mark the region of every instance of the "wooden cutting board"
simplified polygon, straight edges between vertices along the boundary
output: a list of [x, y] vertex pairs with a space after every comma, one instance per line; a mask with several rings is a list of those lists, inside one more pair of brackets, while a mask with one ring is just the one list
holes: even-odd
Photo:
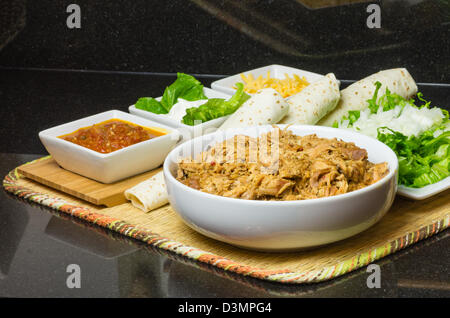
[[124, 195], [124, 191], [149, 178], [163, 169], [159, 168], [110, 184], [104, 184], [71, 172], [60, 167], [52, 157], [18, 167], [18, 172], [25, 177], [55, 189], [89, 202], [96, 205], [103, 205], [110, 207], [125, 203], [127, 201]]

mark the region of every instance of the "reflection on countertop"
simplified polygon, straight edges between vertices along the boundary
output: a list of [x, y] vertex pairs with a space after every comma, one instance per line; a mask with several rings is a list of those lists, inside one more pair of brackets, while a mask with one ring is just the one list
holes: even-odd
[[[176, 79], [176, 73], [145, 73], [78, 71], [13, 69], [0, 69], [0, 118], [4, 119], [0, 128], [0, 135], [2, 139], [0, 146], [0, 152], [25, 153], [46, 154], [45, 150], [38, 138], [39, 131], [77, 119], [114, 109], [128, 112], [128, 107], [136, 102], [140, 97], [149, 96], [160, 96], [166, 87]], [[450, 84], [419, 83], [419, 89], [425, 98], [432, 101], [433, 105], [450, 110], [450, 103], [448, 99], [450, 92]], [[200, 74], [192, 74], [201, 81], [205, 87], [210, 87], [212, 82], [223, 77]], [[359, 78], [348, 79], [339, 78], [341, 82], [341, 89]], [[15, 138], [8, 138], [11, 131], [15, 131]], [[25, 122], [27, 129], [19, 129]]]
[[[366, 284], [368, 274], [364, 268], [327, 282], [307, 285], [286, 285], [267, 282], [234, 274], [163, 251], [59, 212], [26, 202], [2, 191], [0, 207], [0, 223], [4, 229], [13, 225], [15, 229], [22, 229], [13, 235], [3, 235], [0, 255], [2, 275], [0, 279], [0, 297], [212, 297], [450, 297], [450, 282], [447, 272], [448, 268], [450, 233], [445, 231], [377, 262], [381, 269], [381, 289], [369, 289]], [[20, 155], [0, 152], [0, 172], [4, 174], [22, 163], [36, 159], [40, 155]], [[69, 264], [78, 264], [81, 269], [81, 289], [71, 289], [66, 286], [68, 274], [66, 270]]]
[[[422, 0], [369, 1], [363, 0], [316, 0], [312, 1], [302, 0], [252, 1], [228, 0], [220, 1], [196, 0], [149, 1], [145, 0], [105, 2], [100, 5], [92, 2], [81, 4], [81, 29], [71, 29], [66, 26], [66, 2], [49, 0], [42, 2], [26, 1], [26, 22], [21, 32], [0, 51], [0, 66], [17, 67], [122, 71], [182, 72], [209, 74], [232, 74], [274, 63], [296, 67], [323, 74], [333, 71], [339, 79], [361, 78], [376, 71], [400, 65], [406, 67], [419, 82], [450, 82], [449, 67], [450, 4], [446, 1]], [[369, 28], [366, 23], [370, 15], [369, 5], [374, 3], [380, 7], [381, 28]], [[6, 0], [20, 3], [24, 0]]]

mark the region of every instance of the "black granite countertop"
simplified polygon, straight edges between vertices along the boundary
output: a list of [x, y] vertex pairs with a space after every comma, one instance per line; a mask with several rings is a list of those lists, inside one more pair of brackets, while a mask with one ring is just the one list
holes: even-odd
[[[369, 273], [363, 268], [328, 282], [309, 285], [292, 286], [265, 282], [232, 274], [206, 266], [160, 251], [150, 249], [143, 244], [72, 218], [65, 217], [49, 209], [27, 203], [1, 191], [0, 196], [0, 240], [0, 297], [194, 297], [399, 297], [450, 297], [450, 282], [448, 272], [450, 256], [450, 234], [448, 230], [376, 262], [381, 268], [381, 289], [369, 289], [366, 284]], [[19, 164], [35, 159], [40, 155], [0, 153], [0, 172], [4, 175]], [[81, 289], [70, 289], [65, 285], [69, 274], [65, 271], [70, 264], [78, 264], [81, 269]]]
[[[0, 297], [446, 297], [450, 296], [449, 262], [450, 258], [450, 238], [447, 230], [376, 262], [381, 268], [381, 289], [369, 289], [366, 284], [369, 273], [363, 268], [328, 282], [309, 285], [289, 286], [242, 277], [196, 263], [168, 253], [151, 249], [143, 244], [81, 221], [21, 200], [1, 190], [0, 200]], [[0, 115], [2, 122], [0, 129], [0, 174], [5, 175], [16, 166], [44, 155], [45, 151], [38, 140], [37, 133], [42, 129], [110, 109], [126, 110], [140, 96], [158, 96], [165, 86], [173, 81], [175, 74], [62, 71], [11, 69], [0, 69]], [[420, 89], [434, 104], [449, 109], [450, 85], [419, 84]], [[81, 289], [70, 289], [66, 287], [67, 267], [71, 264], [78, 264], [82, 271]], [[207, 87], [210, 82], [221, 76], [197, 76]], [[350, 81], [343, 80], [343, 85], [347, 85]]]
[[[282, 64], [320, 73], [333, 71], [339, 79], [357, 79], [380, 70], [399, 66], [406, 67], [417, 81], [450, 83], [450, 6], [448, 1], [424, 0], [402, 0], [380, 1], [358, 0], [190, 0], [173, 0], [167, 1], [149, 0], [79, 1], [80, 28], [68, 28], [67, 23], [71, 11], [66, 9], [74, 2], [63, 0], [28, 1], [24, 0], [3, 0], [0, 4], [0, 66], [69, 69], [125, 71], [176, 72], [211, 74], [232, 74], [270, 64]], [[369, 28], [367, 23], [371, 16], [370, 3], [379, 5], [380, 28]]]

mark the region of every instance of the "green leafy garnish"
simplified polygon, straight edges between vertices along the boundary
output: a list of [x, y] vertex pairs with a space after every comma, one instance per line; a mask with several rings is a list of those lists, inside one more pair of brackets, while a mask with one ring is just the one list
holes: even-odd
[[235, 94], [228, 100], [221, 99], [217, 98], [213, 98], [209, 99], [206, 103], [198, 107], [194, 107], [186, 109], [186, 114], [183, 118], [182, 122], [187, 125], [193, 126], [195, 124], [212, 120], [221, 117], [229, 115], [235, 112], [244, 102], [251, 97], [244, 92], [244, 87], [242, 83], [236, 83], [237, 90]]
[[203, 85], [196, 79], [190, 75], [182, 73], [177, 73], [177, 80], [165, 89], [161, 101], [157, 101], [156, 99], [149, 97], [140, 98], [135, 105], [136, 108], [152, 112], [158, 114], [167, 114], [175, 103], [176, 104], [179, 98], [189, 101], [194, 101], [208, 98], [203, 93]]
[[368, 106], [369, 110], [370, 108], [371, 113], [376, 113], [378, 110], [377, 100], [378, 92], [382, 84], [378, 81], [375, 84], [376, 88], [373, 96], [371, 99], [367, 100]]
[[[423, 132], [419, 136], [412, 135], [408, 137], [399, 132], [387, 127], [379, 127], [377, 130], [377, 139], [389, 146], [397, 155], [399, 163], [399, 183], [409, 187], [420, 188], [437, 182], [445, 178], [450, 176], [450, 142], [449, 119], [449, 112], [444, 109], [440, 109], [444, 117], [440, 123], [437, 123], [429, 129]], [[370, 114], [375, 114], [381, 111], [385, 112], [400, 106], [400, 115], [407, 105], [420, 109], [423, 108], [430, 108], [431, 102], [424, 99], [423, 94], [419, 92], [417, 95], [417, 102], [412, 99], [407, 100], [398, 94], [392, 93], [387, 87], [384, 95], [378, 98], [378, 94], [381, 87], [381, 82], [375, 82], [376, 88], [372, 98], [367, 101]], [[341, 121], [334, 124], [333, 127], [339, 127], [344, 121], [348, 121], [347, 127], [353, 127], [353, 125], [360, 117], [362, 111], [349, 111], [347, 116], [342, 117]], [[422, 105], [417, 105], [420, 101]]]
[[169, 112], [172, 106], [177, 103], [179, 97], [188, 101], [194, 101], [203, 99], [207, 99], [203, 92], [203, 85], [196, 79], [193, 76], [182, 73], [177, 73], [177, 80], [168, 87], [164, 91], [161, 103], [165, 109]]
[[[354, 122], [356, 122], [360, 117], [360, 111], [356, 110], [357, 111], [350, 111], [348, 112], [348, 116], [344, 116], [342, 119], [342, 121], [347, 120], [349, 121], [349, 126], [352, 126]], [[332, 125], [336, 125], [335, 128], [338, 128], [339, 124], [338, 125], [337, 121]]]
[[155, 99], [150, 97], [141, 97], [135, 104], [135, 108], [151, 112], [157, 114], [164, 114], [168, 113], [166, 109], [162, 106], [162, 104]]
[[386, 87], [385, 94], [378, 99], [378, 93], [382, 85], [378, 80], [375, 84], [376, 88], [373, 96], [371, 99], [367, 100], [369, 109], [371, 113], [377, 113], [380, 107], [381, 107], [383, 111], [387, 111], [393, 109], [399, 105], [403, 107], [407, 104], [410, 103], [414, 104], [414, 100], [409, 100], [409, 101], [405, 99], [401, 96], [397, 94], [393, 93]]
[[379, 127], [377, 139], [389, 146], [397, 155], [399, 163], [399, 183], [409, 187], [418, 188], [435, 183], [449, 176], [450, 172], [450, 131], [445, 132], [434, 138], [434, 132], [444, 127], [440, 126], [429, 130], [417, 137], [413, 135], [409, 137], [385, 127]]
[[382, 107], [383, 111], [386, 111], [394, 109], [398, 105], [402, 106], [402, 109], [409, 103], [415, 104], [413, 100], [408, 101], [398, 94], [392, 93], [390, 91], [387, 87], [385, 93], [381, 98], [380, 96], [379, 102], [378, 100], [379, 106], [377, 107]]
[[235, 94], [227, 101], [225, 99], [215, 98], [208, 99], [203, 91], [203, 85], [196, 79], [190, 75], [182, 73], [177, 73], [177, 80], [166, 88], [160, 102], [151, 97], [143, 97], [138, 100], [135, 105], [136, 108], [158, 114], [167, 114], [178, 101], [179, 98], [189, 101], [209, 99], [206, 103], [198, 107], [193, 107], [186, 110], [186, 114], [181, 121], [185, 124], [193, 126], [194, 124], [207, 121], [234, 113], [250, 96], [246, 94], [242, 83], [235, 84], [238, 88]]
[[431, 101], [427, 101], [423, 98], [423, 94], [420, 92], [417, 93], [417, 97], [420, 101], [424, 102], [424, 104], [418, 107], [421, 108], [429, 108], [429, 107], [431, 103]]
[[[431, 128], [418, 136], [412, 135], [408, 137], [396, 131], [383, 127], [378, 128], [378, 132], [377, 139], [389, 146], [397, 155], [399, 162], [399, 183], [409, 187], [418, 188], [435, 183], [449, 176], [450, 176], [450, 131], [445, 131], [446, 124], [449, 120], [449, 116], [446, 110], [441, 109], [445, 117], [440, 125]], [[416, 96], [424, 104], [420, 106], [416, 106], [414, 100], [407, 100], [400, 96], [392, 93], [387, 88], [385, 94], [379, 100], [378, 107], [382, 107], [384, 111], [392, 109], [399, 105], [404, 107], [407, 104], [418, 108], [429, 107], [431, 103], [423, 98], [423, 94], [419, 92]], [[444, 130], [439, 136], [434, 136], [437, 130]]]

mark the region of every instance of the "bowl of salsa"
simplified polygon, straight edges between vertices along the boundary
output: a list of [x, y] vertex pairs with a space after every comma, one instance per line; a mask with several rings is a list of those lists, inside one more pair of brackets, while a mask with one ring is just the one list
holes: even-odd
[[71, 133], [60, 136], [58, 137], [60, 138], [101, 153], [110, 153], [115, 151], [132, 145], [141, 142], [164, 135], [166, 133], [158, 129], [157, 129], [140, 126], [117, 118], [113, 118], [90, 126], [81, 128]]
[[177, 144], [179, 137], [177, 130], [156, 122], [117, 110], [111, 110], [41, 131], [39, 137], [44, 146], [49, 153], [62, 168], [103, 183], [112, 183], [155, 168], [162, 164], [169, 151]]

